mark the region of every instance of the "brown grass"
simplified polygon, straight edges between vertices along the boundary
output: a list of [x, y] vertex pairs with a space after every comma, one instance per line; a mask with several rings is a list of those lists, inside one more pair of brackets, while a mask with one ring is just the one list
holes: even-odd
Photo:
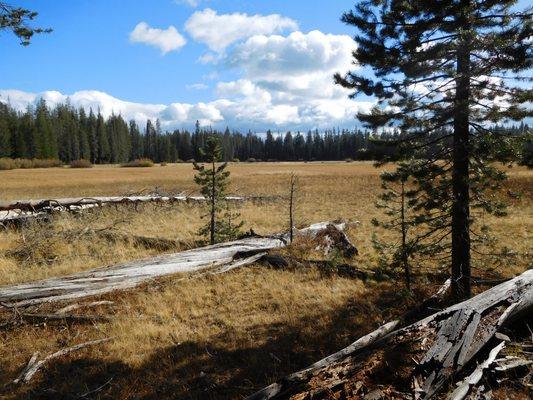
[[[312, 268], [300, 270], [272, 270], [261, 267], [252, 267], [222, 275], [207, 277], [170, 277], [133, 291], [105, 296], [116, 302], [111, 308], [101, 307], [90, 312], [114, 315], [112, 322], [92, 325], [28, 324], [16, 329], [0, 329], [0, 384], [13, 379], [35, 350], [47, 354], [68, 345], [106, 336], [116, 337], [113, 342], [79, 352], [54, 362], [27, 387], [0, 391], [6, 398], [73, 398], [105, 385], [100, 391], [88, 398], [195, 398], [241, 398], [273, 380], [302, 367], [344, 346], [384, 321], [397, 315], [431, 291], [423, 281], [413, 297], [406, 296], [395, 282], [364, 282], [321, 274]], [[139, 209], [111, 206], [77, 215], [59, 215], [48, 225], [33, 224], [21, 230], [0, 233], [0, 285], [38, 279], [155, 254], [154, 250], [136, 248], [130, 243], [112, 243], [93, 237], [70, 235], [87, 227], [98, 229], [107, 227], [124, 233], [178, 239], [194, 243], [203, 212], [201, 207], [190, 205], [143, 205]], [[373, 268], [377, 261], [371, 245], [371, 219], [380, 213], [373, 205], [379, 189], [379, 171], [369, 163], [357, 162], [339, 163], [279, 163], [231, 164], [233, 194], [286, 195], [290, 173], [295, 172], [300, 178], [297, 224], [342, 218], [361, 221], [348, 232], [361, 253], [356, 261], [360, 267]], [[164, 168], [125, 169], [108, 166], [89, 169], [20, 170], [0, 171], [3, 199], [44, 198], [119, 194], [157, 188], [168, 192], [193, 192], [192, 167], [187, 164], [170, 164]], [[513, 275], [531, 266], [530, 237], [533, 225], [533, 174], [524, 168], [512, 168], [506, 190], [524, 193], [521, 199], [511, 199], [510, 217], [486, 219], [501, 242], [517, 253], [509, 265], [488, 259], [478, 262], [484, 269], [499, 267], [501, 275]], [[266, 234], [286, 229], [286, 204], [280, 200], [242, 203], [239, 210], [248, 227]], [[12, 250], [19, 250], [29, 258], [13, 257]], [[306, 254], [304, 246], [292, 250], [296, 253]], [[47, 246], [39, 246], [45, 238]]]
[[100, 394], [101, 398], [190, 398], [199, 399], [236, 398], [254, 391], [271, 380], [304, 366], [342, 347], [391, 316], [391, 309], [395, 313], [413, 303], [390, 284], [366, 284], [333, 276], [325, 277], [314, 270], [278, 271], [256, 267], [245, 269], [220, 276], [189, 279], [172, 278], [125, 295], [112, 295], [105, 297], [116, 302], [111, 308], [100, 308], [100, 313], [115, 316], [113, 322], [94, 325], [63, 325], [51, 324], [25, 327], [1, 332], [0, 358], [10, 361], [0, 368], [0, 381], [6, 382], [14, 377], [35, 350], [47, 355], [61, 347], [101, 337], [115, 336], [114, 342], [82, 351], [54, 362], [30, 385], [6, 392], [7, 398], [32, 398], [36, 393], [41, 398], [76, 397], [113, 379]]

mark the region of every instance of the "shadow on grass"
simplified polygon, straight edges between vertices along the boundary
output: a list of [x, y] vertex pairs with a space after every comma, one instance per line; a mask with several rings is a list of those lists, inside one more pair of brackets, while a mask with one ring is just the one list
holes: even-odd
[[232, 331], [214, 339], [212, 343], [229, 343], [223, 347], [201, 342], [190, 341], [163, 348], [146, 357], [145, 361], [137, 367], [132, 367], [120, 361], [111, 361], [92, 358], [63, 358], [52, 363], [35, 377], [35, 383], [27, 387], [21, 387], [10, 393], [5, 393], [8, 399], [155, 399], [228, 399], [241, 398], [252, 393], [275, 380], [304, 367], [344, 347], [362, 335], [372, 330], [389, 317], [392, 308], [399, 314], [410, 305], [394, 287], [390, 286], [385, 292], [377, 290], [375, 294], [351, 300], [335, 311], [329, 326], [316, 326], [316, 318], [305, 316], [289, 326], [277, 324], [259, 328], [260, 332], [241, 332], [239, 339], [239, 334]]

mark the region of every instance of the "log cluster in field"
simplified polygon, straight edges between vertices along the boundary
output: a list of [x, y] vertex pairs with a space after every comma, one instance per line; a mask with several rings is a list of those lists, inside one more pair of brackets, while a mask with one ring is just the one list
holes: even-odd
[[[171, 196], [155, 195], [146, 195], [142, 196], [119, 196], [97, 197], [82, 197], [32, 200], [18, 200], [6, 202], [0, 202], [0, 222], [5, 222], [21, 220], [44, 215], [52, 212], [71, 211], [75, 211], [112, 204], [116, 205], [125, 204], [158, 203], [200, 203], [205, 202], [205, 198], [201, 196], [175, 195]], [[226, 201], [265, 200], [272, 199], [276, 197], [254, 196], [227, 196]]]
[[[285, 246], [288, 240], [288, 233], [265, 237], [249, 237], [238, 240], [155, 257], [92, 270], [61, 277], [45, 279], [40, 281], [9, 286], [0, 286], [0, 302], [20, 306], [45, 302], [78, 298], [106, 293], [114, 290], [130, 288], [157, 277], [178, 273], [187, 273], [201, 271], [207, 271], [211, 273], [225, 272], [235, 268], [250, 264], [258, 260], [269, 250]], [[345, 224], [334, 224], [327, 222], [312, 225], [297, 232], [298, 235], [305, 235], [313, 238], [318, 237], [330, 243], [331, 239], [323, 232], [343, 231]]]
[[[393, 331], [397, 327], [398, 321], [388, 323], [358, 340], [346, 348], [312, 365], [308, 368], [290, 375], [250, 396], [248, 400], [285, 399], [322, 399], [327, 398], [344, 399], [361, 398], [384, 399], [428, 399], [436, 397], [457, 400], [468, 398], [485, 398], [486, 387], [479, 385], [484, 373], [492, 366], [498, 371], [530, 365], [531, 361], [514, 356], [498, 358], [498, 354], [509, 339], [498, 332], [520, 317], [530, 318], [533, 311], [533, 269], [517, 277], [492, 288], [464, 302], [454, 305], [404, 328]], [[473, 361], [477, 361], [479, 365], [473, 365]]]

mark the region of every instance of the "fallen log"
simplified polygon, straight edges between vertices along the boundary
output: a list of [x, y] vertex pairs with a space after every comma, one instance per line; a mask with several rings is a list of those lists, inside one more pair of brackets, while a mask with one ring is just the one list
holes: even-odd
[[[130, 204], [137, 205], [143, 203], [200, 203], [205, 202], [204, 196], [170, 195], [166, 196], [160, 195], [144, 195], [142, 196], [108, 196], [86, 197], [62, 198], [52, 199], [22, 200], [6, 201], [0, 202], [0, 223], [16, 222], [45, 216], [50, 213], [54, 212], [71, 211], [77, 211], [112, 204]], [[226, 196], [226, 201], [240, 202], [245, 201], [270, 200], [279, 198], [275, 196]]]
[[[187, 273], [204, 271], [226, 271], [256, 262], [259, 254], [275, 248], [284, 247], [287, 243], [287, 233], [268, 237], [252, 237], [230, 242], [218, 244], [126, 263], [82, 272], [62, 277], [51, 278], [35, 282], [6, 286], [0, 286], [0, 301], [17, 306], [23, 306], [52, 301], [68, 300], [106, 293], [114, 290], [131, 288], [157, 277], [178, 273]], [[312, 225], [299, 231], [297, 234], [312, 238], [332, 223], [325, 222]], [[345, 224], [336, 224], [336, 229], [344, 230]], [[238, 256], [243, 254], [249, 254], [244, 258]]]
[[502, 341], [490, 351], [488, 358], [483, 362], [479, 365], [476, 368], [471, 374], [458, 384], [458, 386], [448, 397], [449, 400], [461, 400], [465, 398], [468, 394], [472, 388], [476, 387], [482, 378], [485, 369], [489, 368], [496, 358], [498, 354], [503, 348], [505, 346], [505, 342]]
[[[145, 195], [143, 196], [111, 196], [81, 197], [67, 198], [27, 200], [17, 200], [9, 202], [0, 202], [0, 211], [18, 210], [24, 212], [33, 212], [42, 210], [55, 209], [59, 210], [64, 209], [69, 209], [73, 210], [105, 205], [106, 204], [131, 204], [153, 202], [202, 202], [206, 199], [202, 196], [196, 196], [176, 195], [172, 196], [152, 195]], [[226, 201], [242, 201], [246, 199], [252, 199], [257, 198], [252, 196], [248, 197], [238, 196], [227, 196]]]
[[[492, 340], [497, 332], [521, 316], [533, 312], [533, 269], [517, 277], [492, 288], [468, 300], [445, 309], [406, 327], [390, 333], [363, 346], [355, 346], [344, 349], [341, 356], [322, 360], [318, 368], [311, 367], [299, 373], [293, 374], [254, 394], [249, 399], [287, 399], [322, 398], [318, 395], [326, 390], [330, 398], [359, 398], [377, 390], [383, 393], [383, 398], [394, 399], [405, 399], [409, 398], [430, 399], [441, 391], [467, 368], [469, 364]], [[479, 372], [468, 381], [473, 383]], [[467, 392], [476, 384], [468, 384]]]

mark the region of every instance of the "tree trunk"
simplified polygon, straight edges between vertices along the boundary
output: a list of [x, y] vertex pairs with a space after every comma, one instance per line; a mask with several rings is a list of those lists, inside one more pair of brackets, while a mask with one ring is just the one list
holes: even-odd
[[215, 210], [216, 204], [215, 196], [216, 194], [216, 186], [215, 188], [216, 181], [216, 177], [215, 162], [213, 157], [212, 166], [212, 181], [211, 204], [211, 210], [210, 233], [210, 243], [211, 245], [215, 244], [215, 226], [216, 208]]
[[[452, 294], [458, 301], [471, 297], [470, 242], [469, 222], [470, 217], [469, 212], [470, 202], [469, 193], [469, 117], [470, 83], [470, 58], [469, 41], [467, 37], [463, 37], [459, 44], [457, 51], [457, 67], [456, 90], [454, 118], [452, 187], [453, 196], [452, 211]], [[468, 27], [465, 16], [461, 15], [459, 24], [463, 27]], [[463, 2], [469, 3], [469, 0], [463, 0]]]
[[405, 207], [405, 183], [402, 179], [401, 186], [401, 220], [402, 242], [402, 249], [401, 260], [404, 271], [405, 282], [407, 290], [410, 291], [411, 287], [410, 285], [411, 281], [409, 263], [409, 255], [407, 249], [407, 227]]

